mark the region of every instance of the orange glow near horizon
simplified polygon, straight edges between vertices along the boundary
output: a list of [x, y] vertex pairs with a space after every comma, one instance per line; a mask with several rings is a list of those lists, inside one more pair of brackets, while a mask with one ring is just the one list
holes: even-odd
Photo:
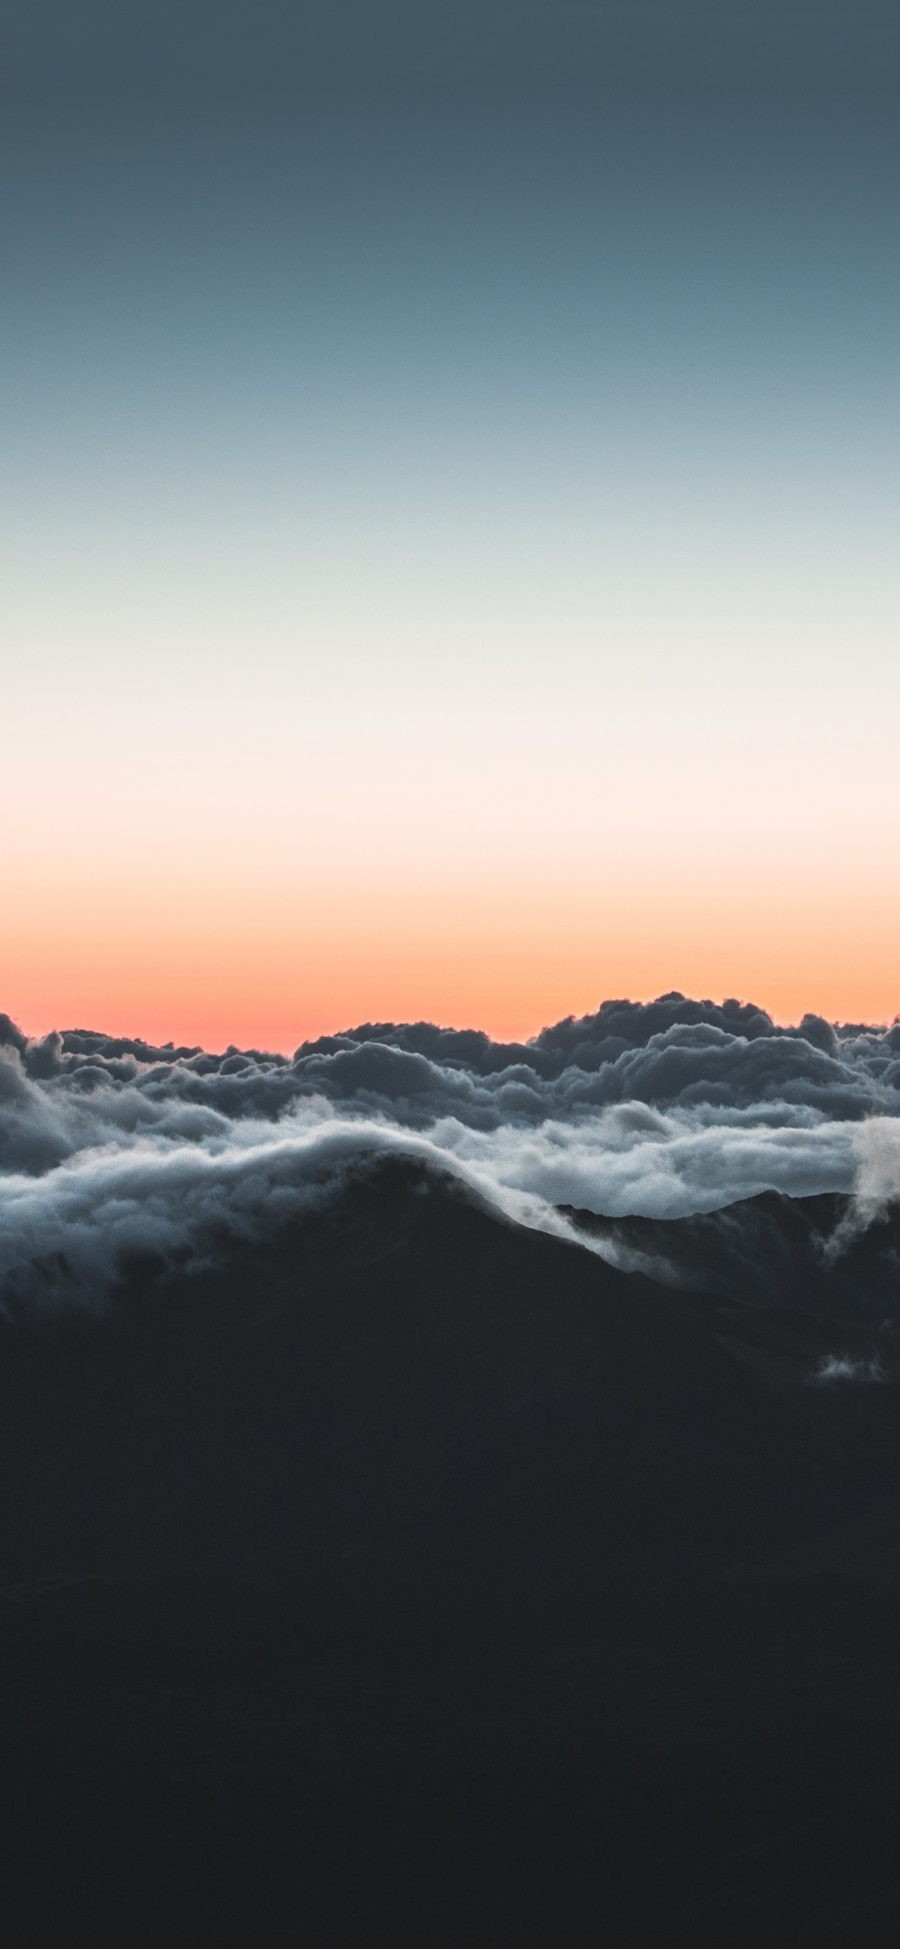
[[[848, 708], [847, 681], [860, 621], [847, 592], [824, 582], [806, 619], [785, 567], [779, 592], [773, 543], [769, 610], [736, 613], [724, 567], [699, 597], [663, 572], [636, 591], [628, 564], [565, 590], [508, 577], [477, 631], [447, 605], [437, 577], [430, 606], [405, 619], [361, 610], [345, 642], [318, 621], [299, 623], [285, 595], [282, 633], [261, 642], [227, 610], [228, 583], [209, 587], [209, 616], [195, 644], [160, 627], [153, 657], [119, 656], [113, 622], [91, 664], [63, 654], [70, 624], [61, 610], [25, 623], [6, 715], [0, 822], [11, 839], [0, 862], [0, 1004], [31, 1033], [75, 1025], [161, 1042], [292, 1050], [303, 1040], [368, 1021], [428, 1019], [519, 1040], [615, 995], [647, 1000], [664, 991], [755, 1001], [784, 1023], [813, 1011], [835, 1020], [891, 1021], [900, 1007], [900, 909], [888, 899], [896, 864], [895, 672], [887, 612], [866, 615], [869, 708]], [[37, 684], [34, 645], [56, 644]], [[151, 631], [152, 611], [130, 624]]]
[[246, 914], [206, 909], [194, 917], [96, 911], [75, 929], [46, 919], [5, 942], [1, 1004], [29, 1034], [74, 1026], [218, 1049], [230, 1044], [289, 1052], [304, 1040], [369, 1021], [433, 1020], [448, 1026], [481, 1028], [498, 1039], [525, 1040], [564, 1015], [590, 1013], [610, 996], [646, 1000], [671, 989], [715, 1001], [732, 995], [764, 1006], [781, 1023], [796, 1022], [808, 1009], [832, 1020], [890, 1022], [900, 1008], [900, 927], [894, 919], [813, 909], [783, 895], [777, 903], [714, 901], [704, 908], [691, 900], [611, 901], [591, 923], [569, 905], [465, 909], [455, 900], [441, 912], [411, 898], [404, 915], [362, 901], [340, 920], [332, 908], [293, 925], [253, 907]]

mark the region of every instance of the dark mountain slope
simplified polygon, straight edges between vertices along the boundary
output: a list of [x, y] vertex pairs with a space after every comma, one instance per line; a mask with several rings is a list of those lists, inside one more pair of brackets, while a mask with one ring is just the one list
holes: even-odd
[[[94, 1313], [24, 1314], [3, 1329], [5, 1765], [15, 1865], [7, 1891], [10, 1940], [251, 1940], [280, 1942], [635, 1940], [827, 1940], [837, 1862], [846, 1911], [885, 1928], [895, 1914], [892, 1871], [880, 1842], [900, 1798], [900, 1389], [892, 1382], [893, 1337], [861, 1322], [864, 1305], [818, 1307], [783, 1289], [774, 1308], [726, 1283], [691, 1223], [697, 1290], [617, 1271], [586, 1249], [503, 1223], [448, 1181], [385, 1163], [308, 1221], [188, 1277], [135, 1265], [110, 1303]], [[808, 1936], [785, 1865], [802, 1835], [827, 1884]], [[815, 1371], [834, 1352], [881, 1364], [878, 1385], [817, 1385]]]
[[851, 1200], [835, 1193], [793, 1199], [773, 1190], [722, 1209], [673, 1220], [630, 1217], [611, 1219], [567, 1208], [578, 1225], [589, 1235], [670, 1263], [689, 1286], [767, 1308], [787, 1307], [800, 1312], [879, 1326], [892, 1322], [900, 1334], [900, 1208], [891, 1205], [869, 1223], [855, 1225]]

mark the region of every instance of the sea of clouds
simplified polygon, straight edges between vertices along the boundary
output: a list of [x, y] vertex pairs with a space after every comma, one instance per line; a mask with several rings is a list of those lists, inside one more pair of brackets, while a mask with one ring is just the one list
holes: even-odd
[[771, 1189], [796, 1197], [830, 1190], [854, 1195], [852, 1223], [866, 1223], [900, 1194], [900, 1026], [831, 1025], [816, 1015], [787, 1030], [751, 1004], [694, 1002], [674, 993], [649, 1004], [608, 1001], [592, 1016], [562, 1021], [526, 1044], [498, 1044], [480, 1032], [447, 1030], [427, 1023], [367, 1026], [304, 1044], [291, 1056], [230, 1049], [222, 1055], [75, 1030], [29, 1040], [7, 1016], [0, 1016], [0, 1280], [7, 1290], [102, 1290], [129, 1252], [207, 1258], [229, 1233], [249, 1235], [322, 1202], [388, 1152], [417, 1158], [426, 1169], [448, 1172], [513, 1221], [572, 1236], [562, 1205], [605, 1214], [674, 1218], [723, 1206]]

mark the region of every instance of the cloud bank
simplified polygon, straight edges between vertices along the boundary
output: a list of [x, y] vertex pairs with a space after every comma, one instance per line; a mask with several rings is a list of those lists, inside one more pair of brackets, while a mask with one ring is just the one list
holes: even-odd
[[0, 1278], [6, 1290], [101, 1290], [130, 1252], [201, 1258], [215, 1251], [226, 1233], [244, 1234], [311, 1208], [387, 1153], [414, 1157], [426, 1171], [448, 1173], [511, 1220], [571, 1236], [563, 1204], [606, 1215], [672, 1218], [720, 1207], [769, 1189], [796, 1197], [828, 1190], [856, 1194], [850, 1225], [867, 1224], [900, 1194], [900, 1026], [831, 1025], [816, 1015], [787, 1030], [751, 1004], [695, 1002], [673, 993], [650, 1004], [608, 1001], [592, 1016], [560, 1022], [526, 1044], [501, 1044], [476, 1031], [445, 1030], [430, 1024], [372, 1024], [302, 1045], [291, 1057], [231, 1048], [222, 1055], [74, 1029], [29, 1040], [7, 1016], [0, 1016]]

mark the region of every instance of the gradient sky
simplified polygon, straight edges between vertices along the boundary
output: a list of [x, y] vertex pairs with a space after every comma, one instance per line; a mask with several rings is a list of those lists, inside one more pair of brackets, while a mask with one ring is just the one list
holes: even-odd
[[356, 1020], [424, 1016], [519, 1035], [612, 994], [748, 994], [785, 1020], [811, 1008], [846, 1018], [891, 1017], [900, 1007], [900, 644], [900, 12], [865, 0], [492, 0], [394, 4], [9, 0], [0, 9], [3, 751], [0, 779], [0, 1003], [32, 1030], [77, 1022], [153, 1037], [280, 1046]]

